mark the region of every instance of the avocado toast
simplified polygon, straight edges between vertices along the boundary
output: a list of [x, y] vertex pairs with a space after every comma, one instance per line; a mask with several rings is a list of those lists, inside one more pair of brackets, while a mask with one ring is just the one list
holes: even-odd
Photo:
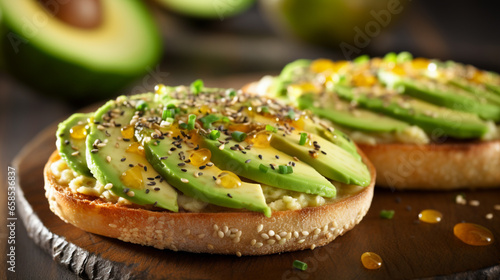
[[500, 164], [500, 96], [499, 92], [500, 78], [498, 74], [478, 69], [472, 66], [450, 61], [445, 62], [422, 58], [414, 58], [407, 51], [399, 54], [389, 53], [383, 58], [371, 58], [362, 56], [352, 61], [333, 61], [325, 59], [312, 60], [298, 60], [287, 65], [278, 77], [267, 77], [246, 87], [245, 91], [282, 98], [289, 103], [310, 111], [344, 131], [354, 140], [373, 163], [377, 170], [377, 184], [398, 189], [419, 189], [442, 190], [465, 188], [489, 188], [500, 187], [500, 175], [497, 171]]
[[243, 255], [259, 255], [312, 248], [327, 244], [359, 223], [368, 210], [372, 198], [375, 177], [374, 170], [355, 145], [345, 134], [298, 109], [266, 97], [259, 97], [232, 90], [205, 88], [200, 80], [187, 87], [175, 87], [157, 86], [155, 93], [119, 97], [106, 103], [93, 113], [75, 114], [60, 124], [57, 133], [57, 148], [45, 168], [45, 187], [51, 210], [64, 220], [84, 230], [134, 243], [175, 250]]

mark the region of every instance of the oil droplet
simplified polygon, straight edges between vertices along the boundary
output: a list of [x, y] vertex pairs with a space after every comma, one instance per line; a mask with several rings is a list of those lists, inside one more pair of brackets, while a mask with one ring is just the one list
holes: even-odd
[[418, 216], [420, 221], [428, 223], [438, 223], [441, 221], [442, 217], [442, 213], [441, 213], [438, 211], [430, 209], [426, 209], [426, 210], [421, 211]]
[[266, 148], [270, 146], [270, 143], [272, 138], [272, 134], [266, 131], [262, 131], [254, 135], [253, 139], [251, 141], [254, 147], [261, 148]]
[[378, 254], [371, 252], [364, 252], [361, 257], [361, 261], [364, 267], [368, 269], [379, 269], [382, 265], [382, 259]]
[[218, 180], [220, 180], [220, 185], [225, 188], [236, 188], [240, 187], [242, 183], [239, 177], [233, 173], [229, 171], [222, 171], [218, 176]]
[[305, 118], [306, 117], [302, 116], [296, 119], [291, 122], [291, 126], [298, 130], [303, 130], [305, 125]]
[[375, 84], [377, 80], [376, 79], [374, 75], [363, 73], [359, 73], [361, 74], [354, 75], [352, 79], [353, 82], [355, 86], [365, 87], [369, 87]]
[[431, 62], [427, 59], [423, 58], [416, 58], [412, 60], [411, 65], [414, 69], [421, 70], [427, 69], [430, 63]]
[[132, 143], [127, 147], [126, 152], [133, 153], [135, 153], [141, 156], [145, 156], [145, 154], [144, 147], [139, 144], [138, 142], [133, 142], [135, 143]]
[[454, 235], [462, 241], [467, 244], [475, 246], [483, 246], [492, 244], [494, 242], [494, 238], [492, 232], [486, 228], [482, 226], [476, 224], [470, 223], [459, 223], [454, 226]]
[[253, 128], [249, 125], [247, 124], [232, 124], [230, 125], [229, 125], [228, 129], [232, 131], [239, 131], [247, 133], [251, 131], [252, 129]]
[[87, 130], [86, 125], [75, 125], [77, 126], [73, 126], [70, 130], [70, 137], [74, 139], [82, 139], [86, 138], [87, 134]]
[[335, 65], [333, 61], [326, 59], [317, 59], [312, 62], [310, 66], [311, 71], [315, 72], [316, 73], [320, 73], [328, 71], [333, 71]]
[[143, 168], [138, 165], [137, 165], [133, 167], [124, 172], [120, 177], [120, 178], [124, 185], [130, 188], [137, 189], [143, 189], [143, 179], [142, 172]]
[[199, 110], [200, 113], [203, 114], [209, 113], [211, 112], [211, 108], [207, 105], [202, 105]]
[[190, 159], [190, 163], [195, 166], [199, 166], [207, 164], [210, 161], [211, 157], [211, 151], [205, 148], [203, 148], [198, 150], [197, 150], [192, 153], [189, 158]]
[[121, 129], [121, 133], [123, 137], [123, 138], [132, 139], [134, 136], [134, 127], [130, 125], [126, 126]]

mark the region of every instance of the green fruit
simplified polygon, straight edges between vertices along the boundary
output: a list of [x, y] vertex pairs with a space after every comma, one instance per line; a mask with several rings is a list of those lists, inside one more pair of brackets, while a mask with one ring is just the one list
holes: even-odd
[[180, 14], [192, 17], [206, 19], [218, 19], [222, 20], [226, 17], [234, 16], [250, 8], [255, 1], [253, 0], [215, 0], [211, 1], [203, 0], [157, 0], [158, 3], [175, 12]]
[[[122, 89], [131, 82], [147, 73], [158, 61], [161, 51], [161, 41], [159, 33], [145, 6], [139, 1], [134, 0], [122, 1], [101, 1], [102, 21], [94, 28], [87, 29], [68, 24], [54, 16], [37, 1], [29, 0], [0, 0], [0, 7], [4, 28], [4, 34], [1, 48], [7, 69], [21, 81], [46, 94], [66, 100], [90, 102], [94, 100], [107, 98]], [[54, 9], [64, 9], [64, 4], [54, 1]]]

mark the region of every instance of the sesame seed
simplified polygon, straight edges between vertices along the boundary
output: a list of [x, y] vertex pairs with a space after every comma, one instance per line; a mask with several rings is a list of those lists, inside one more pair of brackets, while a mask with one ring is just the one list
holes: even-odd
[[135, 194], [133, 191], [129, 191], [125, 194], [128, 194], [126, 195], [132, 197], [136, 195]]
[[219, 238], [223, 238], [224, 236], [224, 234], [220, 229], [217, 234], [218, 234]]
[[214, 224], [213, 228], [216, 232], [219, 228], [220, 227], [216, 224]]
[[146, 189], [145, 192], [147, 195], [150, 191], [150, 189]]
[[281, 241], [280, 239], [278, 243], [281, 245], [282, 245], [288, 240], [286, 239], [281, 239]]
[[121, 157], [121, 162], [123, 162], [127, 159], [124, 157], [122, 159]]
[[293, 234], [295, 238], [298, 238], [299, 237], [299, 233], [296, 231], [294, 231]]
[[283, 237], [287, 236], [287, 232], [284, 232], [284, 231], [278, 234], [282, 237]]
[[74, 152], [70, 155], [75, 156], [76, 156], [80, 154], [80, 153], [81, 152], [78, 151]]
[[277, 241], [281, 240], [281, 237], [278, 235], [276, 235], [274, 236]]
[[262, 233], [261, 236], [263, 239], [269, 239], [270, 238], [268, 234], [264, 233]]
[[227, 193], [227, 195], [229, 198], [233, 198], [232, 197], [230, 193]]
[[124, 191], [122, 192], [126, 193], [131, 190], [128, 188], [126, 188], [122, 190]]
[[500, 204], [496, 204], [495, 206], [494, 204], [494, 210], [500, 211]]
[[318, 235], [321, 231], [321, 229], [317, 228], [316, 228], [313, 233], [314, 235]]
[[206, 167], [207, 166], [203, 165], [198, 168], [201, 170], [202, 170], [206, 168]]
[[208, 244], [207, 247], [208, 249], [213, 250], [214, 248], [215, 247], [211, 244]]
[[487, 214], [486, 214], [485, 218], [490, 220], [491, 219], [493, 218], [493, 213], [489, 213]]
[[213, 166], [214, 164], [212, 162], [208, 162], [206, 165], [209, 167]]
[[247, 163], [248, 163], [252, 160], [250, 159], [248, 159], [244, 162]]
[[178, 166], [185, 166], [185, 163], [183, 162], [179, 163], [178, 162]]
[[263, 246], [263, 243], [261, 242], [257, 242], [256, 244], [255, 242], [255, 247], [259, 248]]
[[159, 187], [155, 187], [154, 189], [155, 191], [159, 191], [161, 189]]
[[471, 200], [469, 203], [469, 205], [474, 206], [479, 206], [480, 204], [481, 203], [477, 200]]
[[258, 155], [259, 159], [261, 159], [262, 161], [263, 157], [261, 154], [260, 154]]
[[309, 232], [307, 231], [302, 231], [302, 235], [307, 236], [309, 235]]
[[107, 155], [109, 156], [106, 156], [106, 160], [108, 163], [111, 162], [111, 156]]
[[321, 153], [325, 155], [327, 155], [327, 153], [325, 151], [321, 150]]
[[253, 239], [252, 241], [251, 239], [251, 243], [250, 241], [251, 246], [255, 245], [257, 241], [255, 240], [257, 239]]
[[91, 153], [97, 153], [98, 151], [98, 149], [93, 149], [92, 148]]
[[205, 236], [205, 234], [199, 234], [197, 237], [200, 239], [204, 238]]
[[182, 172], [187, 172], [187, 169], [181, 169]]
[[299, 244], [305, 242], [305, 239], [301, 239], [296, 242], [299, 243]]
[[159, 160], [163, 160], [168, 159], [168, 156], [164, 156], [159, 158], [161, 159]]
[[273, 239], [269, 239], [271, 240], [267, 240], [267, 243], [271, 245], [275, 243], [277, 241]]
[[275, 155], [275, 158], [277, 159], [281, 158], [277, 155]]
[[262, 231], [263, 227], [263, 224], [261, 224], [257, 226], [257, 232], [258, 232]]
[[182, 181], [180, 182], [187, 183], [189, 182], [189, 180], [185, 178], [181, 178], [180, 180]]
[[271, 237], [275, 235], [275, 232], [273, 230], [269, 230], [268, 235]]
[[185, 229], [187, 230], [184, 230], [183, 234], [186, 235], [190, 235], [190, 229]]
[[144, 171], [147, 172], [148, 171], [147, 166], [144, 166]]
[[312, 250], [314, 250], [316, 247], [315, 243], [314, 245], [313, 243], [310, 248]]
[[64, 142], [65, 145], [68, 145], [70, 142], [67, 138]]
[[146, 185], [152, 186], [156, 185], [156, 182], [150, 182]]
[[220, 149], [218, 150], [223, 150], [225, 146], [225, 144], [221, 144], [218, 148]]
[[109, 183], [105, 185], [104, 188], [104, 189], [109, 190], [113, 187], [113, 184]]
[[133, 164], [129, 164], [129, 167], [134, 167], [134, 165]]
[[241, 257], [242, 256], [241, 252], [238, 251], [237, 253], [236, 251], [236, 255], [239, 257]]
[[117, 228], [117, 225], [115, 224], [109, 224], [108, 226], [112, 228]]

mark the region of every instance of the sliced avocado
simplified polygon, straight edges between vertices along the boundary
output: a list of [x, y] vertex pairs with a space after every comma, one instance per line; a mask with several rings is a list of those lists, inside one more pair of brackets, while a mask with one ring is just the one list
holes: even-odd
[[227, 17], [233, 16], [245, 11], [254, 4], [255, 0], [232, 0], [231, 2], [219, 1], [214, 2], [203, 0], [155, 0], [160, 4], [169, 9], [177, 13], [191, 17], [203, 19], [214, 19], [223, 20]]
[[[0, 0], [1, 23], [5, 30], [0, 47], [7, 70], [25, 83], [48, 95], [63, 99], [90, 102], [112, 96], [136, 79], [148, 73], [157, 80], [163, 75], [154, 68], [161, 55], [161, 36], [151, 14], [144, 3], [136, 0], [124, 1], [84, 1], [88, 4], [96, 3], [102, 19], [93, 28], [82, 28], [71, 24], [50, 13], [49, 8], [53, 8], [61, 13], [66, 8], [66, 15], [75, 18], [74, 14], [80, 12], [83, 18], [93, 17], [84, 12], [92, 13], [93, 9], [79, 9], [68, 11], [72, 3], [81, 1], [55, 1], [19, 0]], [[43, 3], [50, 7], [45, 8]]]
[[351, 108], [348, 102], [341, 100], [326, 100], [320, 99], [319, 106], [315, 106], [315, 102], [316, 96], [313, 94], [303, 94], [298, 99], [298, 104], [301, 109], [308, 109], [313, 113], [318, 116], [329, 120], [345, 127], [363, 131], [378, 132], [388, 132], [401, 131], [409, 127], [409, 124], [396, 119], [358, 108]]
[[[82, 175], [92, 177], [92, 174], [87, 166], [86, 155], [86, 145], [85, 143], [88, 131], [88, 119], [92, 117], [94, 113], [89, 113], [85, 114], [81, 113], [77, 113], [72, 115], [67, 119], [59, 124], [56, 134], [57, 139], [56, 144], [59, 153], [71, 169]], [[71, 136], [71, 132], [74, 128], [80, 130], [74, 132], [79, 135]]]
[[348, 152], [334, 144], [314, 134], [309, 133], [307, 136], [309, 141], [303, 145], [300, 145], [300, 132], [295, 130], [288, 134], [274, 133], [270, 145], [281, 151], [294, 156], [313, 167], [322, 175], [329, 179], [348, 184], [353, 184], [361, 186], [365, 186], [369, 185], [371, 177], [369, 172], [365, 164], [361, 162], [358, 158], [354, 157]]
[[425, 78], [414, 79], [408, 78], [400, 78], [400, 80], [396, 82], [396, 86], [400, 86], [405, 94], [421, 100], [426, 101], [439, 106], [443, 106], [453, 110], [456, 110], [475, 114], [484, 119], [489, 120], [500, 121], [500, 106], [489, 103], [487, 101], [476, 96], [472, 96], [466, 92], [457, 88], [451, 88], [444, 84]]
[[[104, 185], [111, 183], [113, 193], [128, 200], [140, 205], [151, 205], [178, 212], [177, 191], [167, 183], [146, 159], [140, 150], [139, 144], [133, 137], [134, 129], [132, 125], [132, 132], [126, 130], [136, 112], [135, 107], [140, 100], [153, 101], [153, 94], [133, 96], [133, 100], [122, 97], [115, 101], [110, 101], [96, 111], [94, 117], [94, 124], [91, 125], [89, 134], [86, 141], [87, 149], [87, 160], [89, 168], [96, 179]], [[122, 135], [122, 129], [127, 131]]]
[[342, 97], [348, 100], [357, 102], [361, 107], [393, 117], [418, 126], [428, 133], [432, 135], [437, 132], [456, 138], [478, 138], [487, 133], [488, 129], [487, 124], [475, 115], [466, 112], [456, 111], [434, 105], [423, 101], [398, 94], [389, 95], [383, 98], [379, 96], [374, 96], [364, 92], [353, 92], [353, 88], [346, 86], [336, 85], [334, 90]]
[[[291, 156], [272, 147], [259, 148], [255, 146], [249, 149], [245, 149], [237, 148], [244, 143], [239, 143], [233, 140], [225, 141], [223, 145], [218, 141], [204, 138], [203, 141], [203, 146], [207, 147], [212, 153], [212, 160], [216, 165], [222, 169], [227, 170], [246, 178], [275, 187], [295, 191], [311, 194], [315, 194], [326, 197], [334, 197], [336, 194], [335, 186], [313, 168], [305, 163], [296, 160]], [[279, 173], [279, 166], [286, 166], [291, 164], [296, 166], [292, 166], [293, 173]], [[260, 164], [268, 168], [261, 168]]]
[[500, 95], [499, 95], [494, 92], [489, 91], [487, 87], [483, 87], [473, 83], [467, 81], [466, 79], [462, 78], [455, 78], [449, 81], [449, 85], [455, 86], [481, 98], [485, 98], [488, 101], [496, 105], [500, 105]]
[[304, 59], [298, 59], [286, 65], [283, 69], [280, 74], [276, 79], [271, 89], [272, 89], [271, 95], [278, 97], [286, 95], [286, 87], [296, 79], [297, 77], [301, 77], [309, 66], [312, 60]]
[[152, 140], [145, 145], [146, 151], [146, 157], [156, 170], [174, 186], [185, 194], [209, 203], [221, 206], [239, 209], [244, 208], [250, 210], [264, 213], [267, 217], [271, 217], [271, 210], [267, 205], [260, 185], [251, 183], [244, 182], [238, 187], [230, 188], [226, 188], [217, 184], [217, 179], [221, 171], [217, 166], [211, 165], [195, 166], [188, 160], [191, 154], [199, 149], [190, 148], [188, 144], [177, 141], [177, 143], [173, 143], [171, 138], [166, 138], [163, 140]]

